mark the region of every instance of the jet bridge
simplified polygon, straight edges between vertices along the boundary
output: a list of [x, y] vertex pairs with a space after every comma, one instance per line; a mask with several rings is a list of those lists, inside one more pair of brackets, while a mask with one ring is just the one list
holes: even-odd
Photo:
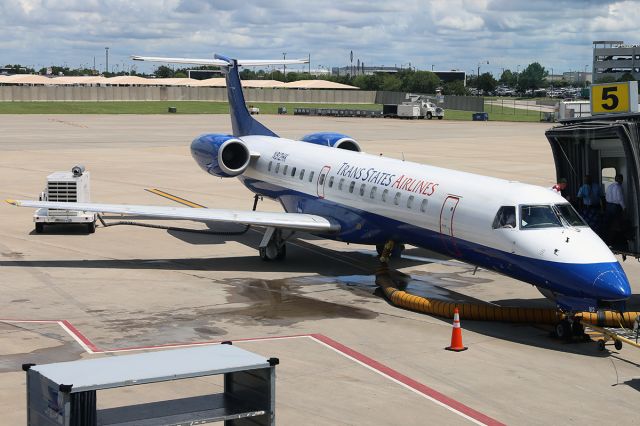
[[[545, 133], [552, 149], [558, 180], [564, 177], [567, 181], [566, 196], [576, 209], [580, 211], [580, 201], [577, 196], [578, 191], [584, 180], [584, 176], [588, 174], [594, 182], [600, 183], [603, 204], [606, 188], [614, 182], [615, 174], [623, 174], [623, 190], [626, 206], [626, 221], [624, 229], [624, 238], [627, 243], [612, 247], [615, 253], [634, 256], [640, 259], [640, 202], [639, 198], [640, 176], [640, 113], [628, 113], [626, 114], [609, 114], [563, 120], [560, 125], [550, 129]], [[603, 230], [597, 230], [602, 237]]]

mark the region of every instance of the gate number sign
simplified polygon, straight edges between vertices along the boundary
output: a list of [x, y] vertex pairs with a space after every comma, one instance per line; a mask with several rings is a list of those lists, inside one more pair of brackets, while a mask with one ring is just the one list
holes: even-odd
[[628, 81], [630, 82], [611, 83], [595, 84], [591, 85], [591, 111], [593, 115], [600, 114], [638, 112], [638, 90], [637, 81]]

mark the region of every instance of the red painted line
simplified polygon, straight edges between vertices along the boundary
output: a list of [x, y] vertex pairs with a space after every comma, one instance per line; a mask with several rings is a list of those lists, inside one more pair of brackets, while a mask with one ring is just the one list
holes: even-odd
[[105, 352], [96, 346], [74, 326], [67, 320], [61, 320], [60, 322], [64, 324], [71, 333], [72, 333], [89, 348], [96, 353], [101, 352]]
[[467, 406], [431, 388], [408, 377], [360, 353], [328, 337], [321, 334], [311, 334], [312, 337], [349, 356], [376, 370], [437, 401], [484, 424], [494, 426], [502, 425], [504, 424]]
[[173, 347], [183, 347], [213, 344], [218, 344], [224, 341], [239, 342], [245, 342], [275, 340], [304, 337], [310, 337], [388, 377], [438, 402], [443, 405], [485, 425], [496, 426], [504, 426], [502, 423], [467, 406], [423, 384], [400, 373], [381, 363], [322, 334], [303, 334], [252, 338], [230, 339], [184, 343], [179, 343], [119, 348], [115, 349], [101, 349], [85, 336], [67, 320], [24, 320], [0, 319], [0, 322], [15, 323], [52, 323], [63, 324], [74, 336], [95, 353], [115, 352], [158, 349]]

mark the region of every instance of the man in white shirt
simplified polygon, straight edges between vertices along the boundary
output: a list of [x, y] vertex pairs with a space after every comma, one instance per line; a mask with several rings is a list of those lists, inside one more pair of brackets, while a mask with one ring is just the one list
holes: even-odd
[[623, 176], [619, 173], [615, 178], [615, 183], [611, 184], [606, 191], [606, 196], [607, 208], [609, 211], [609, 204], [620, 207], [611, 207], [618, 212], [621, 208], [623, 211], [626, 207], [624, 202], [624, 198], [622, 188]]
[[609, 245], [619, 249], [626, 249], [626, 239], [624, 229], [624, 211], [626, 207], [624, 200], [624, 196], [622, 188], [623, 177], [620, 173], [615, 176], [615, 182], [608, 187], [605, 194], [606, 204], [606, 209], [605, 222], [607, 231], [606, 236], [606, 243]]

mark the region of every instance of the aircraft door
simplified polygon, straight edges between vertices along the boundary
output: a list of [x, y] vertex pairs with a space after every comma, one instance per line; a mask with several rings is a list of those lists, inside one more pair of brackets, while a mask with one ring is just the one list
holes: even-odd
[[449, 252], [455, 255], [459, 255], [459, 251], [455, 243], [453, 222], [455, 211], [460, 200], [460, 198], [456, 196], [448, 196], [445, 200], [442, 207], [440, 217], [440, 231], [442, 240], [445, 247]]
[[329, 172], [331, 168], [330, 166], [324, 166], [321, 170], [321, 171], [318, 178], [317, 185], [317, 193], [318, 197], [323, 198], [324, 198], [325, 194], [325, 186]]

